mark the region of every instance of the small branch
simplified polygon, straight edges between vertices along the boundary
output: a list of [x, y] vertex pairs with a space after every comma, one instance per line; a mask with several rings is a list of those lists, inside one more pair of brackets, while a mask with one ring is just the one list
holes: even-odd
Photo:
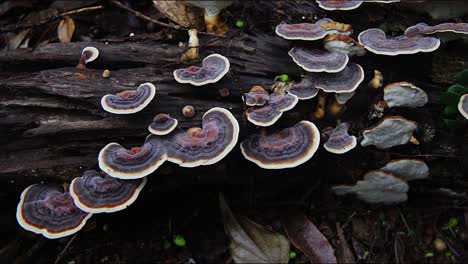
[[59, 17], [63, 17], [63, 16], [75, 14], [88, 11], [91, 11], [103, 9], [103, 7], [101, 4], [100, 6], [96, 6], [83, 8], [78, 9], [65, 12], [59, 15]]
[[55, 261], [54, 264], [58, 264], [61, 260], [70, 246], [71, 246], [72, 243], [75, 239], [79, 233], [79, 232], [75, 234], [68, 242], [61, 252], [60, 252]]

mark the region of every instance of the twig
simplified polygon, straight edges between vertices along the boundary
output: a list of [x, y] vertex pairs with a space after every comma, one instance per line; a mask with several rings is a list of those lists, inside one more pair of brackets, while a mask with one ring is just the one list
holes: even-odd
[[71, 238], [63, 249], [58, 255], [54, 263], [54, 264], [58, 264], [65, 254], [67, 250], [71, 245], [72, 243], [75, 239], [79, 233], [79, 232], [77, 233]]
[[78, 9], [65, 12], [59, 15], [59, 17], [63, 17], [63, 16], [75, 14], [88, 11], [91, 11], [103, 9], [103, 6], [101, 5], [99, 6], [95, 6], [83, 8]]

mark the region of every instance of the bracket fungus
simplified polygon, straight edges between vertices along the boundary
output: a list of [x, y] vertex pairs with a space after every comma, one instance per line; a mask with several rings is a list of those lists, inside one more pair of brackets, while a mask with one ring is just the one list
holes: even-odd
[[152, 122], [148, 127], [149, 132], [155, 135], [166, 135], [173, 131], [177, 126], [178, 124], [178, 120], [166, 114], [158, 114], [153, 118]]
[[228, 31], [228, 27], [220, 20], [219, 15], [223, 9], [227, 7], [233, 3], [233, 1], [222, 0], [210, 1], [205, 0], [201, 1], [193, 0], [188, 0], [187, 2], [192, 5], [200, 8], [204, 9], [204, 15], [206, 26], [207, 32], [216, 34], [221, 35]]
[[225, 57], [219, 54], [211, 54], [204, 59], [201, 67], [195, 66], [191, 66], [187, 68], [174, 70], [173, 74], [176, 81], [180, 83], [187, 83], [191, 84], [195, 86], [200, 86], [208, 84], [218, 82], [229, 71], [230, 65], [229, 60]]
[[380, 203], [389, 204], [403, 202], [407, 200], [407, 193], [409, 189], [409, 185], [404, 181], [391, 173], [379, 170], [369, 172], [364, 175], [363, 180], [358, 181], [355, 185], [340, 185], [332, 187], [332, 191], [337, 195], [355, 194], [359, 199], [369, 203]]
[[342, 71], [346, 66], [349, 60], [348, 56], [344, 53], [338, 52], [329, 52], [321, 50], [315, 49], [308, 49], [297, 47], [293, 47], [288, 53], [292, 58], [296, 64], [305, 70], [309, 72], [323, 72], [334, 73]]
[[100, 169], [113, 177], [123, 179], [136, 179], [144, 177], [156, 171], [158, 167], [166, 161], [167, 155], [163, 144], [157, 136], [153, 135], [149, 135], [146, 139], [144, 145], [140, 147], [135, 147], [129, 150], [126, 149], [118, 143], [111, 143], [105, 146], [99, 153], [98, 161]]
[[440, 44], [440, 40], [434, 37], [418, 35], [408, 36], [404, 35], [389, 39], [383, 30], [377, 28], [373, 28], [361, 32], [358, 37], [359, 42], [368, 50], [376, 54], [387, 55], [392, 56], [404, 54], [414, 54], [420, 52], [432, 52], [439, 48]]
[[28, 187], [22, 192], [19, 203], [17, 207], [16, 217], [19, 224], [25, 229], [34, 233], [41, 234], [50, 239], [64, 237], [78, 232], [85, 224], [92, 214], [80, 210], [74, 203], [72, 198], [68, 192], [64, 192], [62, 187], [57, 185], [35, 184]]
[[393, 174], [407, 181], [412, 180], [420, 179], [424, 179], [428, 177], [429, 173], [429, 168], [425, 162], [421, 160], [415, 159], [399, 159], [397, 160], [393, 160], [389, 162], [383, 167], [380, 170], [388, 172]]
[[104, 110], [111, 113], [118, 114], [131, 114], [139, 112], [143, 109], [152, 101], [155, 96], [156, 92], [156, 88], [153, 84], [149, 83], [143, 83], [135, 90], [128, 90], [120, 92], [114, 95], [110, 94], [103, 96], [101, 100], [101, 104]]
[[364, 46], [350, 37], [346, 35], [338, 34], [332, 34], [327, 36], [324, 40], [324, 47], [327, 51], [332, 52], [336, 52], [343, 53], [349, 56], [355, 56], [353, 55], [362, 56], [366, 53]]
[[464, 94], [466, 95], [461, 96], [458, 105], [458, 109], [460, 112], [464, 117], [464, 118], [468, 119], [468, 94]]
[[[325, 18], [321, 19], [314, 23], [306, 23], [292, 24], [282, 23], [278, 25], [275, 30], [276, 34], [286, 39], [291, 40], [300, 40], [311, 41], [321, 39], [325, 37], [329, 33], [322, 25], [334, 22], [330, 19]], [[337, 29], [330, 29], [334, 32]]]
[[263, 88], [259, 86], [255, 86], [250, 89], [249, 93], [245, 93], [245, 102], [247, 106], [262, 106], [266, 104], [270, 99], [270, 96], [268, 92]]
[[326, 150], [331, 153], [338, 154], [342, 154], [347, 152], [355, 148], [357, 144], [356, 136], [350, 136], [348, 133], [349, 125], [343, 122], [337, 126], [333, 130], [325, 132], [328, 136], [328, 140], [323, 145]]
[[255, 108], [250, 108], [246, 110], [247, 119], [252, 123], [258, 126], [264, 127], [273, 125], [282, 115], [282, 113], [291, 110], [298, 103], [299, 99], [296, 95], [289, 93], [283, 95], [274, 93], [270, 95], [270, 99], [267, 104], [263, 106]]
[[168, 161], [175, 163], [183, 167], [194, 167], [202, 165], [211, 165], [221, 160], [233, 149], [237, 142], [239, 133], [239, 124], [233, 115], [227, 110], [223, 108], [215, 107], [206, 112], [203, 116], [202, 121], [202, 128], [192, 128], [185, 132], [180, 132], [171, 134], [164, 140], [164, 144], [167, 151]]
[[315, 97], [318, 93], [319, 89], [315, 88], [314, 83], [307, 77], [303, 77], [299, 83], [294, 83], [289, 89], [289, 93], [297, 96], [299, 100], [307, 100]]
[[349, 93], [357, 89], [360, 84], [364, 79], [364, 72], [363, 68], [359, 65], [355, 63], [349, 63], [343, 70], [337, 73], [330, 74], [324, 73], [318, 73], [308, 74], [314, 84], [315, 88], [321, 89], [325, 92], [330, 93], [332, 92], [337, 93]]
[[85, 68], [85, 64], [86, 64], [95, 60], [99, 55], [99, 50], [94, 47], [85, 47], [82, 51], [81, 58], [80, 56], [79, 64], [75, 67], [80, 68]]
[[365, 0], [367, 1], [361, 0], [316, 0], [316, 1], [322, 9], [330, 11], [339, 10], [350, 10], [358, 8], [362, 3], [366, 2], [385, 3], [389, 3], [398, 2], [401, 0]]
[[428, 24], [424, 23], [419, 23], [415, 25], [407, 28], [404, 34], [408, 36], [416, 35], [420, 34], [427, 35], [446, 32], [462, 34], [468, 34], [468, 23], [444, 23], [433, 26], [429, 26]]
[[364, 146], [374, 145], [380, 149], [386, 149], [394, 146], [401, 145], [408, 143], [413, 136], [413, 132], [417, 129], [417, 122], [411, 121], [399, 116], [390, 116], [388, 117], [384, 117], [379, 123], [372, 127], [363, 131], [363, 135], [364, 139], [361, 141], [361, 145]]
[[272, 135], [264, 136], [256, 134], [246, 138], [240, 145], [242, 153], [246, 159], [265, 169], [279, 169], [292, 168], [300, 165], [312, 158], [318, 148], [320, 141], [320, 134], [314, 123], [307, 121], [301, 121], [295, 125]]
[[383, 90], [384, 94], [383, 96], [384, 100], [389, 108], [396, 107], [409, 107], [413, 108], [423, 106], [428, 102], [428, 97], [426, 93], [420, 88], [411, 83], [405, 82], [397, 82], [385, 86]]
[[124, 209], [131, 205], [137, 198], [147, 181], [146, 177], [138, 179], [128, 180], [124, 180], [112, 177], [104, 173], [100, 173], [94, 170], [89, 170], [84, 172], [81, 177], [74, 178], [70, 185], [70, 194], [73, 198], [75, 205], [83, 211], [91, 213], [107, 213], [119, 211]]

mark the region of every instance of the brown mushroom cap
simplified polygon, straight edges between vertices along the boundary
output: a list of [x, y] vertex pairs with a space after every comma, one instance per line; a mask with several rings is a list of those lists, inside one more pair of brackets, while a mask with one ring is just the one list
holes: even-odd
[[382, 119], [379, 123], [372, 127], [363, 131], [364, 138], [361, 142], [361, 145], [364, 146], [374, 145], [380, 149], [386, 149], [394, 146], [401, 145], [408, 143], [413, 134], [417, 127], [417, 122], [411, 121], [399, 116], [389, 116]]
[[461, 96], [460, 100], [458, 104], [458, 109], [463, 116], [467, 119], [468, 119], [468, 94], [464, 94], [466, 95]]

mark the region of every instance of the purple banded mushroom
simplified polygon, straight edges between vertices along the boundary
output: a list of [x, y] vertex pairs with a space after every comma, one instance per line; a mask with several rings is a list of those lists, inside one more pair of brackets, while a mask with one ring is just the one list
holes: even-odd
[[428, 102], [428, 97], [426, 93], [420, 88], [411, 83], [405, 82], [397, 82], [385, 86], [383, 90], [384, 92], [383, 98], [389, 108], [396, 107], [409, 107], [413, 108], [423, 106]]
[[170, 116], [166, 114], [159, 114], [154, 117], [152, 122], [148, 127], [149, 132], [155, 135], [166, 135], [173, 131], [176, 127], [177, 127], [178, 123], [177, 119], [173, 118]]
[[354, 185], [340, 185], [332, 187], [332, 191], [337, 195], [343, 195], [352, 194], [356, 195], [358, 199], [362, 200], [368, 203], [380, 203], [389, 204], [403, 202], [407, 200], [407, 193], [409, 189], [409, 185], [404, 181], [391, 173], [379, 170], [369, 172], [364, 175], [363, 180], [359, 181]]
[[143, 109], [152, 101], [155, 96], [156, 92], [156, 88], [153, 84], [149, 83], [144, 83], [139, 86], [136, 90], [128, 90], [120, 92], [114, 95], [110, 94], [103, 96], [101, 100], [101, 104], [104, 110], [111, 113], [118, 114], [130, 114], [139, 112]]
[[258, 135], [251, 135], [244, 140], [240, 145], [242, 153], [246, 159], [256, 164], [260, 167], [266, 169], [279, 169], [292, 168], [300, 165], [311, 159], [317, 150], [320, 142], [320, 134], [316, 126], [312, 122], [306, 121], [302, 121], [291, 127], [285, 129], [278, 133], [266, 136]]
[[213, 54], [206, 57], [203, 61], [201, 67], [195, 66], [191, 66], [187, 68], [175, 70], [173, 73], [175, 80], [180, 83], [187, 83], [191, 84], [195, 86], [200, 86], [208, 84], [218, 82], [229, 71], [230, 65], [229, 60], [225, 57], [219, 54]]
[[323, 145], [326, 150], [331, 153], [338, 154], [342, 154], [347, 152], [355, 148], [357, 144], [356, 136], [350, 136], [348, 133], [349, 125], [343, 122], [337, 126], [332, 131], [326, 132], [328, 135], [328, 139]]
[[357, 89], [360, 84], [364, 79], [364, 72], [363, 68], [359, 65], [355, 63], [350, 63], [340, 72], [331, 74], [321, 73], [314, 73], [309, 75], [316, 88], [320, 89], [328, 93], [334, 92], [335, 93], [349, 93]]
[[361, 141], [361, 145], [364, 146], [374, 145], [380, 149], [386, 149], [394, 146], [401, 145], [408, 143], [413, 136], [413, 132], [417, 129], [417, 122], [411, 121], [399, 116], [389, 116], [382, 119], [379, 123], [372, 127], [363, 131], [363, 136], [365, 138]]
[[415, 25], [407, 28], [404, 34], [408, 36], [419, 35], [419, 34], [428, 35], [446, 32], [462, 34], [468, 34], [468, 23], [445, 23], [439, 24], [435, 26], [430, 26], [425, 23], [419, 23]]
[[466, 95], [461, 96], [460, 100], [458, 104], [458, 109], [463, 116], [467, 119], [468, 119], [468, 94], [464, 94]]
[[128, 150], [119, 144], [117, 143], [111, 143], [105, 146], [99, 153], [98, 161], [100, 169], [113, 177], [123, 179], [136, 179], [144, 177], [152, 173], [157, 170], [159, 166], [163, 164], [167, 159], [166, 149], [160, 139], [154, 135], [149, 135], [146, 139], [144, 145], [140, 147], [135, 147]]
[[171, 133], [164, 142], [167, 151], [168, 161], [175, 163], [183, 167], [194, 167], [202, 165], [211, 165], [221, 160], [233, 149], [237, 142], [239, 133], [239, 124], [233, 115], [227, 110], [223, 108], [215, 107], [206, 112], [202, 119], [202, 128], [192, 128], [185, 132]]
[[396, 159], [398, 160], [393, 160], [389, 162], [383, 167], [380, 170], [391, 173], [406, 181], [420, 179], [424, 179], [428, 177], [429, 173], [429, 168], [425, 162], [421, 160], [415, 159]]
[[366, 52], [365, 48], [359, 43], [350, 37], [346, 35], [336, 34], [332, 34], [327, 36], [324, 40], [324, 47], [327, 51], [331, 52], [335, 52], [347, 54], [348, 56], [352, 56], [356, 55], [359, 56], [363, 56]]
[[62, 187], [57, 185], [35, 184], [28, 187], [22, 192], [19, 203], [17, 207], [16, 217], [18, 222], [24, 229], [44, 236], [50, 239], [65, 237], [75, 233], [82, 229], [86, 222], [92, 215], [79, 209], [74, 203], [72, 198], [68, 192], [64, 192]]
[[385, 3], [389, 3], [398, 2], [401, 0], [365, 0], [367, 1], [361, 0], [316, 0], [316, 1], [322, 9], [324, 9], [329, 11], [340, 10], [350, 10], [358, 8], [362, 3], [366, 2]]
[[216, 34], [221, 35], [228, 31], [228, 27], [219, 19], [219, 15], [223, 9], [231, 5], [233, 1], [220, 0], [212, 1], [202, 0], [204, 1], [191, 0], [186, 1], [192, 5], [204, 9], [204, 15], [206, 26], [207, 32]]
[[319, 89], [315, 88], [314, 83], [307, 77], [304, 78], [303, 77], [299, 83], [294, 83], [289, 89], [289, 93], [297, 96], [299, 100], [307, 100], [315, 97], [318, 93]]
[[268, 105], [269, 105], [275, 108], [281, 112], [285, 112], [290, 110], [294, 108], [298, 102], [298, 97], [294, 95], [289, 93], [283, 95], [274, 93], [270, 95], [270, 99], [268, 103]]
[[273, 125], [282, 115], [282, 113], [290, 110], [295, 107], [299, 100], [297, 96], [292, 94], [288, 93], [284, 95], [274, 93], [270, 95], [270, 99], [266, 105], [256, 108], [250, 108], [246, 110], [247, 119], [252, 123], [258, 126], [264, 127]]
[[309, 72], [323, 72], [334, 73], [342, 71], [346, 66], [349, 60], [348, 56], [344, 53], [338, 52], [329, 52], [321, 50], [315, 49], [309, 49], [294, 47], [288, 53], [292, 58], [296, 64], [305, 70]]
[[266, 104], [270, 99], [270, 95], [269, 94], [265, 89], [260, 86], [255, 86], [250, 89], [249, 93], [245, 93], [245, 102], [247, 106], [262, 106]]
[[76, 206], [85, 212], [94, 213], [109, 213], [119, 211], [124, 209], [131, 205], [137, 198], [140, 192], [146, 184], [147, 179], [143, 178], [130, 180], [124, 180], [112, 177], [107, 174], [103, 173], [102, 174], [94, 170], [89, 170], [84, 172], [82, 176], [74, 179], [73, 180], [70, 185], [70, 193]]
[[99, 55], [99, 50], [94, 47], [86, 47], [82, 50], [82, 54], [80, 58], [79, 63], [76, 67], [79, 68], [85, 68], [85, 64], [86, 64], [95, 60]]
[[289, 40], [304, 40], [309, 41], [321, 39], [325, 37], [328, 33], [327, 30], [322, 27], [322, 25], [333, 21], [330, 19], [325, 18], [318, 20], [315, 24], [310, 23], [290, 24], [282, 23], [277, 26], [275, 31], [277, 35]]
[[377, 28], [373, 28], [361, 32], [358, 37], [359, 42], [368, 50], [376, 54], [387, 55], [392, 56], [404, 54], [414, 54], [420, 52], [431, 52], [436, 50], [440, 45], [440, 40], [434, 37], [418, 35], [408, 36], [404, 35], [389, 39], [387, 37], [383, 30]]

